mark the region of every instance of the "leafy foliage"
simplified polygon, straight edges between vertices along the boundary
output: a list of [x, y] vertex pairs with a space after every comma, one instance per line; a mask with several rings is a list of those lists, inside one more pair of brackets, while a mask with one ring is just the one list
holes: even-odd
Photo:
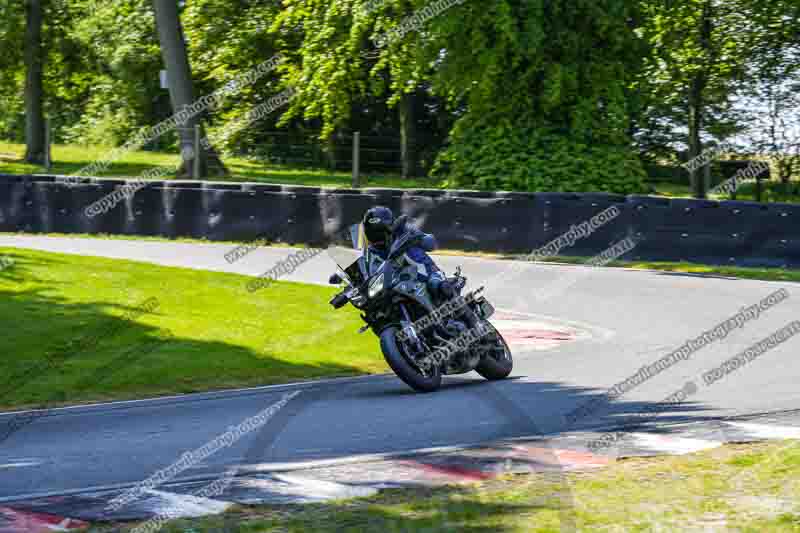
[[589, 138], [579, 141], [562, 131], [506, 124], [470, 124], [465, 121], [457, 125], [453, 144], [441, 155], [435, 171], [439, 174], [450, 176], [450, 186], [492, 190], [545, 191], [576, 192], [585, 191], [600, 191], [624, 194], [642, 193], [646, 191], [644, 180], [646, 176], [640, 161], [627, 146], [593, 142]]
[[[703, 113], [700, 133], [704, 142], [728, 140], [745, 132], [754, 141], [759, 137], [751, 128], [769, 118], [765, 112], [742, 113], [742, 97], [762, 99], [766, 87], [795, 90], [797, 48], [800, 44], [800, 4], [795, 0], [389, 0], [194, 0], [184, 3], [181, 14], [197, 96], [208, 94], [279, 53], [288, 59], [280, 67], [203, 114], [211, 136], [290, 86], [298, 92], [289, 104], [230, 137], [223, 147], [232, 152], [257, 152], [271, 146], [270, 131], [282, 128], [292, 140], [315, 137], [330, 150], [332, 136], [350, 132], [397, 137], [403, 124], [415, 126], [405, 133], [425, 169], [459, 187], [525, 190], [640, 192], [645, 190], [643, 164], [650, 166], [676, 158], [676, 150], [686, 144], [693, 112]], [[59, 141], [121, 145], [135, 133], [172, 115], [169, 98], [158, 82], [162, 63], [150, 0], [45, 0], [45, 78], [46, 108]], [[0, 58], [0, 136], [22, 141], [24, 1], [0, 0], [0, 44], [5, 52]], [[168, 134], [149, 147], [174, 148], [174, 135]], [[414, 117], [406, 116], [405, 95], [414, 95]], [[776, 106], [781, 117], [794, 112], [794, 106]], [[774, 156], [784, 149], [772, 142]], [[697, 112], [687, 104], [693, 94]], [[773, 91], [777, 103], [786, 99]]]

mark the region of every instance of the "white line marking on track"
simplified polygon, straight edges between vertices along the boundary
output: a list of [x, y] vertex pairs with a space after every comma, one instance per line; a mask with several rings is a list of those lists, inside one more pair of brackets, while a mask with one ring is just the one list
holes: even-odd
[[672, 455], [682, 455], [719, 447], [723, 444], [721, 441], [714, 441], [681, 437], [659, 435], [650, 433], [631, 433], [632, 445], [641, 447], [658, 452], [663, 452]]
[[[440, 452], [458, 452], [468, 448], [488, 445], [487, 440], [478, 442], [437, 446], [404, 451], [370, 454], [352, 455], [338, 458], [304, 461], [237, 465], [242, 478], [248, 474], [283, 472], [365, 462], [373, 462], [406, 457], [411, 457], [422, 454]], [[124, 490], [134, 487], [139, 483], [135, 482], [84, 487], [73, 489], [22, 494], [0, 498], [0, 504], [18, 501], [92, 493]], [[204, 481], [209, 482], [215, 480], [215, 476], [202, 475], [181, 477], [171, 480], [171, 484], [183, 483], [195, 481]]]
[[374, 495], [377, 491], [374, 488], [362, 486], [351, 486], [334, 482], [310, 478], [302, 476], [291, 475], [285, 474], [274, 474], [271, 476], [280, 481], [296, 486], [304, 497], [323, 499], [340, 498], [362, 497]]
[[726, 424], [738, 429], [745, 431], [753, 437], [759, 439], [800, 439], [800, 427], [796, 427], [776, 425], [767, 425], [754, 423], [736, 422], [726, 422]]
[[40, 465], [43, 462], [39, 461], [22, 461], [18, 462], [13, 462], [4, 464], [0, 464], [0, 469], [6, 469], [27, 467]]
[[155, 496], [159, 499], [152, 510], [156, 515], [167, 515], [171, 517], [198, 517], [221, 513], [230, 508], [233, 504], [229, 502], [195, 496], [155, 490], [146, 490], [146, 492]]
[[69, 531], [69, 526], [71, 522], [71, 519], [67, 518], [63, 519], [59, 524], [55, 525], [49, 527], [49, 529], [57, 531]]

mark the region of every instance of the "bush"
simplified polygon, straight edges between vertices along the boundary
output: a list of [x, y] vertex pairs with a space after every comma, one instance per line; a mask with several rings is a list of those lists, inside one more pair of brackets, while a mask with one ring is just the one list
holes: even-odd
[[433, 170], [435, 176], [446, 179], [450, 187], [498, 190], [563, 192], [605, 192], [623, 194], [643, 193], [647, 191], [645, 181], [647, 176], [639, 159], [629, 145], [616, 145], [608, 142], [598, 143], [569, 131], [505, 125], [488, 125], [469, 127], [463, 125], [454, 129], [450, 145], [440, 155]]

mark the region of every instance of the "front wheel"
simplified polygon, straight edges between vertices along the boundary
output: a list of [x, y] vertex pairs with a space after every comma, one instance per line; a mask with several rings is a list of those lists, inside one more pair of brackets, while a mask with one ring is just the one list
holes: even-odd
[[486, 337], [484, 342], [481, 347], [482, 357], [480, 362], [475, 369], [481, 376], [489, 380], [498, 380], [507, 378], [511, 373], [513, 369], [513, 358], [510, 349], [502, 336], [491, 323], [485, 322], [491, 331]]
[[394, 327], [389, 327], [380, 334], [380, 344], [385, 359], [397, 376], [414, 390], [420, 392], [434, 392], [440, 387], [442, 379], [441, 371], [438, 365], [434, 365], [425, 376], [418, 367], [412, 363], [413, 359], [407, 353], [402, 344], [397, 342], [396, 334], [398, 330]]

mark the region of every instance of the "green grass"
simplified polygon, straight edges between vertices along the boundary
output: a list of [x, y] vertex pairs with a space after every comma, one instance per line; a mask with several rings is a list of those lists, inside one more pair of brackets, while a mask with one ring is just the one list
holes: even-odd
[[[328, 187], [351, 187], [351, 172], [335, 172], [323, 169], [300, 168], [254, 161], [241, 157], [222, 157], [230, 172], [230, 176], [211, 179], [215, 181], [248, 182]], [[27, 174], [46, 173], [70, 176], [95, 161], [103, 160], [114, 147], [67, 145], [52, 145], [53, 167], [48, 173], [42, 166], [32, 165], [23, 161], [24, 144], [0, 142], [0, 173], [15, 174]], [[145, 171], [155, 167], [177, 168], [180, 161], [178, 154], [149, 151], [135, 151], [114, 162], [104, 171], [98, 173], [98, 177], [135, 178]], [[445, 181], [426, 178], [404, 179], [397, 174], [385, 173], [362, 173], [361, 187], [394, 188], [404, 189], [413, 188], [446, 189]], [[800, 186], [794, 182], [788, 192], [780, 182], [765, 183], [764, 201], [794, 203], [800, 201]], [[664, 182], [652, 183], [653, 195], [672, 198], [692, 198], [689, 185]], [[755, 184], [749, 183], [741, 186], [737, 192], [737, 200], [755, 201]], [[729, 195], [711, 195], [712, 200], [729, 200]]]
[[662, 196], [672, 198], [691, 198], [692, 196], [691, 190], [689, 186], [667, 182], [650, 183], [653, 190], [652, 194], [656, 196]]
[[[328, 303], [336, 289], [281, 281], [254, 293], [246, 291], [247, 276], [159, 266], [136, 262], [50, 253], [0, 247], [0, 257], [12, 258], [14, 265], [0, 271], [0, 354], [0, 407], [46, 405], [183, 393], [387, 371], [376, 339], [370, 334], [356, 334], [362, 323], [353, 307], [334, 311]], [[124, 315], [154, 296], [161, 305], [152, 313], [131, 318]], [[138, 353], [143, 345], [167, 330], [175, 337], [147, 353]], [[102, 368], [124, 352], [129, 354], [127, 363], [103, 373]], [[64, 354], [43, 373], [36, 370], [45, 358]], [[86, 378], [99, 372], [103, 375], [88, 384]], [[96, 346], [84, 341], [98, 338]], [[116, 334], [107, 334], [109, 328], [116, 328]]]
[[[791, 182], [788, 187], [778, 181], [771, 181], [763, 184], [762, 201], [767, 202], [796, 203], [800, 201], [800, 187], [797, 182]], [[737, 191], [737, 200], [755, 201], [756, 197], [756, 185], [753, 183], [745, 183]], [[730, 199], [728, 195], [719, 199]]]
[[630, 459], [619, 461], [602, 470], [558, 475], [537, 474], [508, 476], [484, 482], [430, 489], [406, 489], [386, 490], [371, 498], [344, 500], [308, 505], [238, 507], [220, 516], [172, 521], [162, 531], [166, 533], [203, 533], [232, 531], [261, 532], [393, 532], [556, 533], [561, 531], [562, 520], [573, 520], [577, 531], [673, 532], [694, 531], [800, 532], [800, 441], [789, 441], [743, 445], [731, 445], [687, 456]]
[[[213, 181], [250, 182], [329, 187], [350, 187], [352, 178], [350, 172], [333, 172], [321, 169], [303, 169], [248, 160], [240, 157], [222, 157], [231, 176], [210, 179]], [[95, 161], [105, 159], [113, 147], [66, 145], [52, 145], [53, 168], [48, 172], [42, 166], [32, 165], [23, 161], [24, 145], [0, 142], [0, 173], [15, 174], [28, 174], [45, 173], [70, 176]], [[149, 151], [135, 151], [114, 162], [104, 171], [99, 173], [99, 177], [135, 178], [148, 169], [159, 167], [176, 169], [181, 161], [177, 153], [165, 153]], [[366, 173], [361, 176], [361, 186], [396, 188], [442, 188], [442, 183], [426, 179], [402, 179], [399, 175]]]
[[[217, 245], [222, 244], [229, 245], [233, 247], [250, 241], [211, 240], [203, 238], [181, 237], [167, 237], [147, 235], [119, 234], [114, 234], [98, 233], [94, 234], [86, 233], [59, 233], [55, 232], [49, 233], [5, 232], [0, 231], [0, 236], [48, 237], [54, 238], [92, 239], [109, 240], [154, 242], [172, 242], [190, 244], [213, 244]], [[293, 243], [290, 245], [285, 242], [277, 241], [268, 242], [266, 241], [259, 241], [259, 247], [285, 247], [290, 246], [294, 248], [308, 248], [309, 246], [303, 243]]]
[[[787, 187], [778, 181], [763, 182], [762, 202], [779, 203], [800, 203], [800, 184], [793, 182]], [[666, 182], [652, 183], [653, 195], [671, 198], [693, 198], [693, 194], [689, 185], [685, 185]], [[737, 190], [736, 201], [756, 201], [756, 183], [744, 183]], [[732, 200], [730, 194], [711, 194], [708, 199], [720, 201]]]

